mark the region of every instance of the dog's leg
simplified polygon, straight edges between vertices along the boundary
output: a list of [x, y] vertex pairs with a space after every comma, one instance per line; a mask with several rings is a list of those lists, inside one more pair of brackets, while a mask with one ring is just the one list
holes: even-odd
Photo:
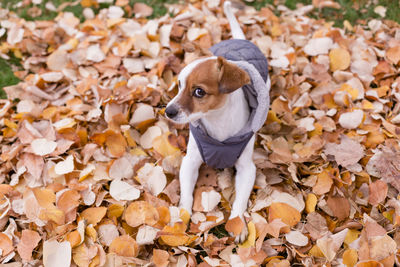
[[190, 214], [192, 213], [193, 197], [193, 193], [196, 183], [198, 176], [199, 168], [203, 162], [199, 151], [196, 143], [190, 132], [186, 156], [183, 158], [181, 166], [179, 175], [180, 185], [181, 194], [179, 207], [187, 210]]
[[232, 208], [230, 218], [231, 219], [239, 216], [245, 224], [242, 231], [240, 235], [236, 237], [236, 242], [243, 242], [247, 237], [248, 232], [246, 223], [243, 215], [247, 208], [248, 200], [254, 185], [256, 173], [256, 168], [253, 162], [252, 158], [254, 147], [255, 136], [253, 136], [242, 153], [235, 165], [237, 173], [235, 179], [235, 199]]

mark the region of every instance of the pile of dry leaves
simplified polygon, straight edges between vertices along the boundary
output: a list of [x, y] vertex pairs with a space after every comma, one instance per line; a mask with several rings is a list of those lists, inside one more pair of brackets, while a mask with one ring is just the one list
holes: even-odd
[[[38, 266], [43, 263], [46, 267], [83, 266], [121, 266], [128, 264], [167, 266], [255, 266], [289, 266], [296, 263], [359, 266], [392, 266], [400, 261], [400, 197], [400, 142], [400, 80], [397, 75], [400, 58], [400, 26], [390, 21], [372, 20], [366, 25], [345, 25], [344, 29], [333, 28], [333, 24], [306, 16], [315, 6], [305, 6], [292, 11], [283, 6], [263, 8], [259, 11], [243, 5], [237, 15], [248, 39], [257, 44], [269, 60], [272, 84], [271, 107], [267, 122], [258, 134], [254, 158], [257, 168], [257, 180], [249, 202], [247, 226], [234, 220], [227, 222], [233, 197], [233, 171], [202, 168], [196, 191], [193, 217], [176, 207], [179, 200], [178, 172], [188, 136], [188, 128], [171, 124], [163, 115], [165, 105], [177, 92], [176, 75], [185, 64], [205, 53], [210, 46], [230, 36], [229, 26], [221, 11], [219, 0], [200, 1], [192, 4], [168, 6], [172, 15], [150, 20], [145, 19], [153, 10], [144, 4], [134, 5], [135, 18], [124, 17], [127, 1], [118, 0], [115, 5], [94, 14], [91, 9], [85, 9], [83, 22], [66, 11], [52, 21], [25, 21], [7, 10], [0, 10], [2, 40], [0, 47], [1, 57], [11, 52], [22, 60], [24, 70], [14, 72], [23, 81], [6, 89], [9, 99], [1, 102], [0, 111], [1, 142], [0, 193], [0, 261], [8, 266]], [[244, 244], [236, 245], [226, 231], [240, 232], [241, 227], [248, 227], [250, 236]]]

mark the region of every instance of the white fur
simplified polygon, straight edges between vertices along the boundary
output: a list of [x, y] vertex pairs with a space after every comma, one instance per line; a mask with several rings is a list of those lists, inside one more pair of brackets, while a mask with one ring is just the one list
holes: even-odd
[[244, 34], [240, 26], [233, 13], [231, 6], [231, 2], [229, 1], [225, 1], [224, 4], [224, 12], [229, 22], [231, 29], [233, 39], [241, 39], [245, 40], [246, 39]]

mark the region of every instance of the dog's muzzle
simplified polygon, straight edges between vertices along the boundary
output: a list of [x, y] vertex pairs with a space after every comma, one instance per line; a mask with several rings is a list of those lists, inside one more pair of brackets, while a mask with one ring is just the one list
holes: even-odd
[[166, 116], [170, 119], [174, 119], [178, 114], [179, 112], [178, 108], [174, 105], [170, 105], [169, 107], [168, 105], [165, 111]]

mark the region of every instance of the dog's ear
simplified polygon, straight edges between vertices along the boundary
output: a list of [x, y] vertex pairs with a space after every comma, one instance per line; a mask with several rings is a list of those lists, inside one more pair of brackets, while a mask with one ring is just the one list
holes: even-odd
[[219, 91], [222, 93], [230, 93], [243, 86], [251, 82], [248, 73], [234, 64], [229, 62], [224, 58], [219, 56], [217, 59], [217, 66], [219, 73]]

